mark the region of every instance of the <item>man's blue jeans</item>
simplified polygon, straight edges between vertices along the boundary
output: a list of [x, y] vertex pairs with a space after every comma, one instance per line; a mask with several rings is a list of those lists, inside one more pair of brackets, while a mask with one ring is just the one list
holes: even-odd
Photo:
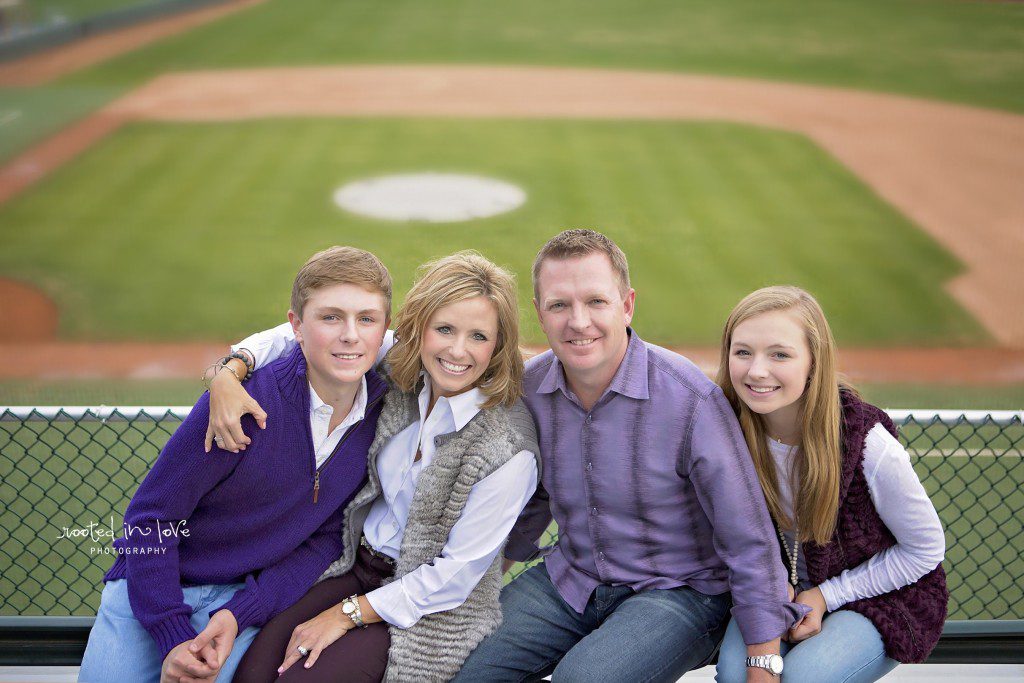
[[636, 592], [627, 587], [598, 586], [581, 616], [561, 598], [542, 563], [533, 567], [504, 588], [501, 595], [503, 624], [469, 656], [456, 680], [465, 683], [484, 681], [538, 681], [550, 672], [554, 683], [573, 681], [614, 681], [618, 683], [677, 680], [682, 674], [707, 662], [713, 655], [722, 636], [730, 607], [729, 595], [708, 596], [687, 587]]
[[[115, 580], [105, 584], [98, 614], [90, 635], [79, 673], [79, 683], [155, 683], [159, 680], [163, 659], [155, 642], [134, 616], [129, 603], [126, 580]], [[229, 600], [244, 584], [228, 585], [208, 585], [183, 588], [184, 602], [193, 608], [191, 623], [198, 633], [209, 623], [208, 613]], [[221, 682], [230, 681], [243, 655], [259, 631], [257, 627], [249, 627], [237, 635], [230, 655], [221, 668], [216, 681]]]
[[[788, 683], [867, 683], [878, 680], [898, 665], [897, 661], [886, 657], [881, 637], [871, 621], [858, 613], [847, 610], [841, 610], [825, 615], [820, 633], [795, 645], [785, 642], [780, 645], [784, 661], [783, 679]], [[745, 683], [747, 671], [745, 665], [746, 647], [735, 622], [729, 624], [719, 657], [716, 680], [720, 683]]]

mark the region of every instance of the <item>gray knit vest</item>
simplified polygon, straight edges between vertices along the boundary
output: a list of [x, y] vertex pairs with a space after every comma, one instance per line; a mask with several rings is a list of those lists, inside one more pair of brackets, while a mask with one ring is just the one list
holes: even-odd
[[[455, 524], [459, 519], [473, 485], [498, 469], [522, 449], [535, 454], [540, 472], [539, 448], [533, 418], [521, 400], [511, 408], [500, 407], [479, 412], [460, 431], [436, 437], [433, 461], [419, 474], [394, 575], [396, 579], [439, 557]], [[409, 629], [390, 627], [391, 643], [385, 681], [396, 683], [419, 681], [448, 681], [455, 676], [472, 650], [501, 624], [500, 596], [502, 552], [497, 557], [462, 605], [447, 611], [425, 615]], [[329, 567], [320, 580], [341, 575], [352, 568], [369, 508], [382, 491], [375, 461], [385, 445], [395, 436], [418, 420], [418, 390], [408, 394], [393, 388], [386, 395], [375, 438], [369, 450], [367, 483], [345, 509], [345, 540], [343, 556]]]

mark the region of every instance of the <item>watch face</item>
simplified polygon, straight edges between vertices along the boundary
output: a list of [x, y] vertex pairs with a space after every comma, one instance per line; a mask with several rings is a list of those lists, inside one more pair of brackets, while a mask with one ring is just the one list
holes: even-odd
[[783, 658], [778, 655], [770, 655], [768, 664], [770, 672], [777, 675], [781, 674], [783, 670]]
[[344, 602], [342, 605], [342, 609], [345, 614], [349, 615], [355, 612], [355, 606], [350, 602]]

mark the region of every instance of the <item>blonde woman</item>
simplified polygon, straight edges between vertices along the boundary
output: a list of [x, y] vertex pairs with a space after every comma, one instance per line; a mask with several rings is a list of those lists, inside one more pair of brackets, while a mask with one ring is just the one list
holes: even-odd
[[[788, 682], [864, 682], [878, 680], [900, 662], [923, 662], [937, 643], [945, 619], [948, 596], [943, 569], [944, 535], [938, 516], [896, 436], [895, 426], [883, 411], [864, 402], [837, 374], [835, 342], [820, 306], [810, 294], [796, 287], [769, 287], [755, 291], [740, 302], [729, 316], [723, 333], [718, 383], [737, 413], [778, 533], [795, 600], [813, 610], [791, 628], [782, 644], [782, 678]], [[748, 664], [739, 630], [734, 621], [728, 628], [719, 656], [718, 681], [745, 681]]]
[[[460, 252], [426, 265], [395, 320], [395, 342], [385, 358], [390, 385], [369, 453], [367, 484], [346, 508], [344, 554], [305, 597], [265, 626], [238, 669], [235, 681], [402, 681], [451, 679], [477, 644], [500, 624], [501, 548], [515, 520], [534, 491], [538, 478], [536, 435], [531, 416], [519, 400], [523, 368], [519, 347], [517, 295], [513, 276], [475, 252]], [[271, 330], [250, 346], [258, 348], [257, 360], [264, 363], [290, 346], [286, 336]], [[250, 406], [235, 393], [239, 413]]]

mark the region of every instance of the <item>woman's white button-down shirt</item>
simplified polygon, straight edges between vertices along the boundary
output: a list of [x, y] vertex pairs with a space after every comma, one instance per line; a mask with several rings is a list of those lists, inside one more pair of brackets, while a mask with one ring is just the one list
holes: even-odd
[[[454, 608], [462, 604], [493, 561], [517, 518], [537, 487], [538, 474], [534, 453], [523, 450], [472, 488], [461, 517], [453, 528], [440, 557], [393, 582], [371, 592], [366, 596], [376, 612], [387, 622], [402, 628], [408, 628], [424, 615]], [[364, 535], [374, 549], [397, 559], [418, 477], [425, 467], [429, 467], [435, 452], [434, 437], [460, 430], [476, 415], [487, 398], [476, 388], [450, 398], [440, 397], [429, 414], [430, 378], [425, 375], [425, 385], [419, 396], [419, 420], [392, 438], [378, 456], [376, 465], [384, 492], [372, 505], [364, 525]], [[420, 461], [414, 460], [418, 449], [421, 453]]]

